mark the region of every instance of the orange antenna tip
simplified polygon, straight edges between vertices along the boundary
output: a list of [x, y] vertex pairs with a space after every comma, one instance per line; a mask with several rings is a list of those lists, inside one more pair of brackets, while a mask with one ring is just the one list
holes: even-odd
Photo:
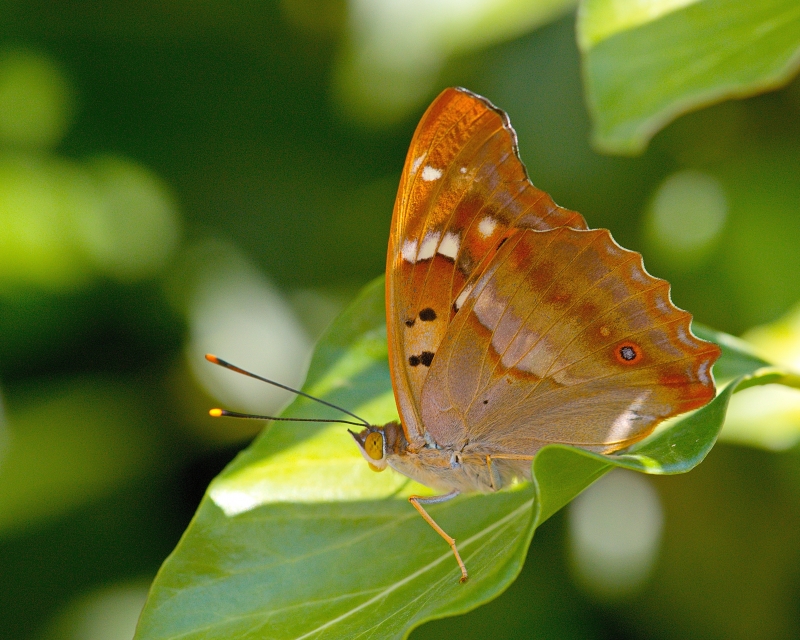
[[213, 417], [221, 417], [223, 414], [223, 410], [218, 408], [213, 408], [209, 410], [209, 415]]
[[[302, 391], [282, 384], [247, 371], [236, 366], [211, 354], [206, 354], [205, 357], [210, 362], [247, 376], [310, 399], [327, 406], [347, 414], [356, 419], [365, 426], [370, 426], [368, 422], [347, 410], [322, 399], [312, 396]], [[218, 409], [212, 409], [209, 414], [215, 417], [225, 416], [244, 418], [273, 420], [274, 419], [295, 421], [295, 419], [290, 419], [276, 418], [268, 416], [258, 416], [251, 414], [243, 414], [226, 410]], [[324, 420], [324, 422], [330, 422], [330, 420]], [[301, 421], [307, 421], [305, 418]]]

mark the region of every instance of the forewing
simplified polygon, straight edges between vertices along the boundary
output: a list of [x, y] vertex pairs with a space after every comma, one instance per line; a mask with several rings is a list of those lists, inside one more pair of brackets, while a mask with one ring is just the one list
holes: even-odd
[[542, 445], [555, 442], [572, 444], [603, 452], [619, 449], [648, 435], [661, 420], [706, 404], [716, 393], [710, 367], [721, 353], [717, 346], [694, 337], [690, 329], [691, 315], [675, 307], [669, 298], [669, 284], [646, 273], [640, 254], [619, 248], [606, 230], [578, 230], [565, 227], [547, 231], [518, 230], [499, 248], [454, 320], [433, 361], [421, 398], [421, 418], [437, 444], [499, 455], [533, 455]]
[[514, 228], [549, 229], [566, 225], [586, 229], [585, 220], [577, 213], [557, 206], [547, 194], [532, 185], [518, 155], [515, 134], [505, 113], [483, 98], [462, 89], [447, 89], [430, 105], [414, 134], [405, 164], [394, 209], [387, 260], [386, 300], [390, 366], [397, 404], [409, 442], [415, 447], [425, 440], [419, 413], [420, 394], [435, 354], [456, 311], [493, 255], [493, 248]]

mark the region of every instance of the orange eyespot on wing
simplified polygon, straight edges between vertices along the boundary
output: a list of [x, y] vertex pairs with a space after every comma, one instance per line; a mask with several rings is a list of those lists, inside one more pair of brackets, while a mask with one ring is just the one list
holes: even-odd
[[642, 359], [642, 350], [635, 342], [626, 341], [616, 346], [614, 353], [616, 360], [623, 365], [631, 365], [638, 364]]
[[424, 429], [420, 423], [418, 409], [420, 393], [438, 349], [455, 314], [509, 230], [517, 228], [546, 229], [564, 226], [587, 228], [580, 214], [557, 206], [547, 194], [532, 185], [517, 152], [516, 135], [505, 113], [483, 98], [462, 89], [447, 89], [435, 100], [423, 116], [410, 145], [395, 205], [388, 250], [386, 297], [391, 372], [399, 411], [407, 437], [412, 446], [424, 442]]

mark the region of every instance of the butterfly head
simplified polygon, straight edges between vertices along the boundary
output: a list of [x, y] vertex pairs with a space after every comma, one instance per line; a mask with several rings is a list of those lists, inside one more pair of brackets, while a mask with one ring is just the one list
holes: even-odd
[[349, 432], [357, 444], [362, 455], [368, 463], [371, 469], [376, 472], [383, 471], [387, 465], [387, 440], [384, 431], [384, 427], [376, 426], [370, 426], [358, 433], [348, 429]]
[[382, 471], [387, 467], [390, 456], [402, 455], [407, 451], [408, 445], [402, 428], [398, 422], [391, 422], [381, 426], [370, 426], [358, 433], [348, 430], [357, 444], [362, 455], [373, 471]]

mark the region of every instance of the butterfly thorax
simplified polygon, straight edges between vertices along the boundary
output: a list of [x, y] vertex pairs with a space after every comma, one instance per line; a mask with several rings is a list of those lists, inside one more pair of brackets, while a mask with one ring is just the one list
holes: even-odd
[[530, 478], [530, 460], [514, 460], [493, 458], [468, 445], [459, 449], [440, 447], [433, 441], [420, 447], [411, 447], [400, 424], [395, 421], [382, 426], [371, 426], [358, 433], [351, 432], [363, 456], [373, 470], [380, 471], [389, 466], [398, 472], [426, 486], [448, 492], [455, 490], [461, 493], [479, 492], [484, 493], [496, 491], [518, 481]]

